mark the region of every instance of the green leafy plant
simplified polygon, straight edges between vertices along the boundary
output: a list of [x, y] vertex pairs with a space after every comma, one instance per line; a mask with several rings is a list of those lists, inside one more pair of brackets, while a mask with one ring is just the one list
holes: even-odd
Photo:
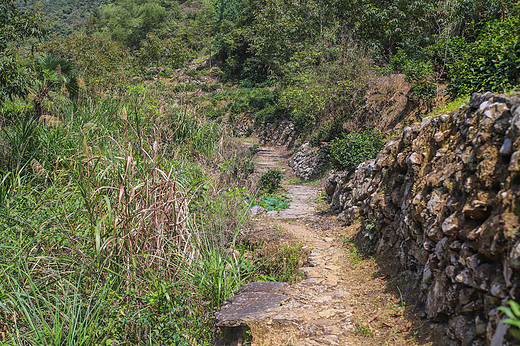
[[450, 91], [454, 96], [468, 95], [474, 92], [492, 91], [497, 92], [503, 92], [513, 88], [520, 83], [520, 14], [510, 16], [504, 21], [492, 21], [485, 24], [476, 40], [468, 43], [458, 36], [454, 38], [446, 44], [451, 49], [450, 56], [447, 62], [448, 76], [451, 82]]
[[351, 238], [344, 235], [342, 235], [343, 239], [343, 245], [347, 250], [349, 252], [348, 256], [349, 260], [353, 266], [357, 266], [361, 261], [363, 257], [362, 253], [358, 250], [354, 242]]
[[508, 318], [501, 322], [513, 326], [513, 328], [509, 328], [509, 333], [515, 337], [515, 339], [520, 340], [520, 304], [514, 301], [508, 301], [509, 307], [499, 307], [498, 310], [504, 312]]
[[422, 99], [430, 99], [435, 96], [437, 90], [436, 77], [432, 61], [430, 60], [415, 56], [411, 57], [407, 55], [403, 49], [398, 49], [397, 53], [392, 58], [391, 63], [397, 71], [405, 73], [408, 81], [412, 84], [411, 87], [412, 96], [417, 100]]
[[274, 193], [280, 186], [281, 181], [283, 177], [283, 173], [279, 170], [275, 169], [271, 169], [262, 175], [258, 183], [258, 189], [261, 191], [265, 191], [269, 193]]
[[264, 195], [259, 202], [255, 204], [258, 205], [264, 208], [269, 211], [275, 210], [276, 211], [280, 211], [280, 210], [289, 208], [289, 204], [292, 200], [284, 196], [279, 196], [275, 197], [267, 195]]
[[31, 77], [27, 68], [22, 64], [14, 47], [25, 42], [29, 43], [31, 38], [41, 38], [43, 35], [43, 27], [41, 19], [41, 13], [35, 6], [28, 9], [22, 9], [17, 1], [11, 0], [0, 1], [0, 104], [6, 99], [26, 95], [27, 90], [31, 83]]
[[375, 158], [377, 154], [384, 146], [384, 142], [382, 134], [379, 130], [368, 130], [358, 133], [350, 133], [336, 139], [331, 142], [331, 150], [330, 155], [338, 167], [342, 169], [353, 169], [362, 162]]
[[357, 335], [367, 336], [370, 337], [374, 335], [374, 333], [372, 329], [369, 326], [362, 323], [361, 323], [351, 332]]

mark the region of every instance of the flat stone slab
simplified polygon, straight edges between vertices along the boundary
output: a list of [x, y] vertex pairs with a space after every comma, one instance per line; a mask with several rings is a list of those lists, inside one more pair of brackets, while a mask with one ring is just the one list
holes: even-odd
[[285, 285], [285, 283], [271, 282], [253, 282], [243, 286], [235, 296], [223, 303], [221, 310], [215, 313], [216, 327], [226, 327], [230, 328], [244, 326], [249, 322], [263, 319], [271, 315], [274, 309], [280, 307], [283, 302], [290, 298], [280, 293]]

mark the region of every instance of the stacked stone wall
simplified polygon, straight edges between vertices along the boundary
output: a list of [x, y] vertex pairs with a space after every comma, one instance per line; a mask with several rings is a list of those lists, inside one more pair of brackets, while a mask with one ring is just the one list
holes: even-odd
[[503, 315], [496, 309], [510, 300], [520, 300], [520, 97], [477, 93], [472, 95], [469, 103], [453, 113], [424, 118], [422, 122], [405, 128], [401, 136], [389, 142], [375, 160], [361, 164], [353, 174], [340, 173], [331, 175], [326, 189], [332, 200], [332, 208], [347, 223], [362, 219], [370, 226], [376, 241], [376, 252], [388, 259], [395, 259], [400, 269], [412, 276], [411, 285], [416, 285], [418, 298], [424, 309], [424, 317], [447, 327], [448, 344], [474, 345], [507, 344], [506, 326], [499, 323]]

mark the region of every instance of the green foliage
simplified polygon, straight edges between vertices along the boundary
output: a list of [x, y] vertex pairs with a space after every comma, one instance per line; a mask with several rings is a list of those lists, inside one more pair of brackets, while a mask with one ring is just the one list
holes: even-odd
[[74, 63], [80, 77], [87, 83], [86, 87], [91, 91], [103, 91], [118, 84], [122, 85], [129, 80], [134, 70], [132, 58], [127, 50], [120, 44], [112, 41], [104, 37], [100, 34], [89, 34], [81, 31], [65, 37], [58, 37], [46, 42], [45, 51]]
[[44, 1], [32, 0], [16, 0], [18, 5], [22, 7], [26, 7], [29, 5], [39, 4], [45, 11], [48, 24], [47, 36], [67, 36], [73, 33], [79, 26], [87, 23], [91, 16], [95, 14], [99, 7], [99, 6], [107, 4], [110, 0], [83, 0], [79, 1], [75, 0], [48, 0]]
[[343, 239], [343, 243], [344, 247], [348, 250], [349, 254], [348, 253], [348, 258], [352, 265], [352, 266], [356, 266], [360, 263], [363, 258], [362, 252], [358, 251], [358, 250], [356, 245], [352, 239], [344, 235], [342, 235]]
[[299, 243], [294, 245], [285, 245], [282, 249], [278, 254], [278, 261], [279, 265], [274, 274], [279, 282], [288, 282], [291, 278], [296, 270], [300, 268], [302, 255], [303, 255], [303, 244]]
[[211, 1], [201, 0], [190, 0], [182, 3], [183, 7], [182, 13], [183, 18], [179, 23], [175, 33], [176, 37], [178, 37], [187, 45], [189, 49], [195, 52], [200, 52], [205, 49], [210, 51], [207, 53], [211, 54], [211, 44], [213, 40], [213, 34], [214, 12]]
[[332, 120], [332, 122], [323, 124], [317, 128], [317, 130], [310, 136], [309, 141], [312, 146], [318, 146], [324, 142], [329, 142], [334, 139], [341, 135], [342, 131], [343, 131], [342, 127], [342, 123], [344, 120], [341, 116]]
[[16, 96], [24, 96], [31, 83], [31, 78], [28, 70], [21, 62], [15, 51], [14, 47], [27, 41], [32, 38], [38, 38], [44, 35], [40, 18], [41, 13], [34, 8], [24, 10], [19, 8], [13, 0], [0, 1], [0, 104], [7, 98], [12, 98]]
[[283, 178], [283, 173], [279, 170], [275, 169], [271, 169], [262, 175], [258, 183], [258, 189], [261, 191], [265, 191], [269, 193], [274, 193], [280, 186], [281, 181]]
[[227, 93], [220, 93], [215, 96], [219, 99], [227, 98], [229, 99], [229, 103], [226, 108], [230, 111], [232, 115], [249, 112], [253, 113], [255, 121], [261, 124], [272, 123], [277, 123], [286, 117], [287, 113], [284, 107], [280, 104], [279, 93], [276, 89], [272, 90], [269, 88], [241, 88], [241, 89]]
[[167, 34], [174, 31], [177, 26], [181, 16], [179, 4], [177, 1], [145, 0], [137, 2], [130, 0], [119, 0], [102, 7], [102, 15], [100, 19], [101, 25], [110, 35], [113, 40], [121, 42], [128, 47], [133, 48], [139, 48], [146, 35], [151, 32], [157, 34]]
[[259, 2], [255, 0], [250, 1], [230, 0], [216, 0], [214, 3], [214, 25], [216, 33], [214, 41], [214, 46], [216, 50], [218, 59], [223, 62], [223, 80], [239, 82], [243, 87], [251, 87], [262, 86], [266, 84], [268, 75], [268, 69], [262, 60], [251, 51], [251, 44], [255, 37], [251, 27], [255, 20]]
[[331, 142], [331, 156], [334, 160], [337, 166], [342, 169], [355, 169], [363, 161], [374, 159], [379, 152], [384, 146], [384, 142], [383, 137], [380, 131], [376, 129], [377, 130], [368, 130], [358, 133], [350, 133], [336, 139]]
[[[369, 56], [383, 68], [389, 63], [395, 72], [405, 73], [412, 84], [412, 94], [416, 99], [427, 100], [435, 96], [440, 79], [449, 78], [453, 96], [485, 89], [501, 91], [518, 85], [517, 46], [514, 37], [518, 37], [518, 13], [515, 9], [516, 0], [441, 1], [409, 0], [399, 1], [359, 0], [341, 3], [314, 0], [289, 2], [225, 1], [216, 2], [216, 46], [228, 80], [241, 80], [246, 84], [278, 81], [282, 83], [279, 106], [287, 110], [300, 132], [320, 126], [325, 115], [332, 113], [334, 118], [353, 114], [352, 110], [360, 109], [368, 83], [361, 77], [374, 75], [360, 61]], [[347, 42], [347, 32], [352, 34], [352, 42]], [[274, 114], [274, 108], [268, 107], [265, 112]], [[254, 70], [262, 78], [254, 78]]]
[[470, 97], [466, 95], [463, 95], [449, 102], [444, 106], [437, 108], [433, 111], [425, 115], [424, 117], [437, 116], [437, 115], [446, 114], [452, 112], [456, 110], [466, 103], [469, 99]]
[[152, 33], [148, 33], [145, 39], [141, 41], [139, 50], [136, 54], [141, 65], [145, 66], [149, 65], [162, 66], [168, 66], [171, 68], [178, 68], [183, 66], [187, 62], [193, 58], [194, 54], [188, 48], [184, 42], [178, 37], [162, 39]]
[[509, 328], [509, 332], [515, 339], [520, 340], [520, 304], [514, 301], [508, 301], [509, 307], [499, 307], [498, 310], [504, 312], [508, 318], [502, 321], [502, 323], [509, 324], [514, 328]]
[[407, 80], [412, 83], [411, 90], [415, 99], [428, 99], [433, 97], [436, 95], [437, 87], [436, 83], [437, 79], [434, 71], [434, 67], [432, 61], [424, 58], [416, 57], [409, 58], [403, 49], [398, 49], [397, 53], [393, 57], [392, 55], [391, 63], [396, 71], [406, 74]]
[[[222, 138], [220, 127], [190, 112], [173, 108], [161, 113], [159, 107], [161, 91], [141, 84], [127, 85], [116, 93], [90, 97], [86, 95], [73, 102], [65, 96], [59, 67], [66, 63], [50, 64], [42, 64], [48, 86], [58, 83], [52, 92], [53, 102], [45, 102], [46, 112], [40, 121], [33, 118], [34, 112], [24, 101], [9, 102], [0, 114], [9, 114], [9, 121], [2, 124], [0, 155], [0, 274], [5, 279], [0, 285], [0, 314], [3, 328], [7, 326], [7, 343], [17, 344], [103, 345], [110, 341], [120, 345], [155, 344], [171, 345], [210, 344], [212, 336], [211, 316], [218, 305], [251, 278], [258, 266], [245, 255], [227, 251], [240, 245], [240, 229], [250, 204], [246, 190], [231, 189], [232, 184], [243, 184], [242, 171], [247, 169], [249, 152], [239, 153]], [[235, 178], [219, 170], [225, 160], [240, 163]]]
[[[3, 277], [8, 280], [9, 290], [5, 297], [4, 304], [0, 304], [0, 308], [12, 313], [16, 312], [20, 314], [18, 328], [27, 330], [23, 336], [17, 334], [16, 338], [20, 342], [30, 342], [42, 345], [85, 345], [103, 338], [100, 328], [104, 307], [104, 302], [107, 298], [110, 287], [113, 283], [109, 278], [104, 285], [95, 280], [89, 292], [81, 292], [81, 273], [77, 282], [64, 281], [62, 285], [56, 287], [56, 291], [49, 295], [47, 291], [50, 285], [41, 285], [26, 264], [16, 268], [14, 273], [6, 273], [2, 267]], [[20, 284], [25, 281], [25, 285]]]
[[448, 62], [448, 76], [451, 82], [451, 93], [456, 96], [467, 95], [473, 92], [481, 92], [485, 91], [502, 92], [512, 89], [520, 83], [520, 13], [503, 21], [494, 21], [486, 24], [474, 42], [466, 42], [458, 37], [453, 39], [448, 43], [452, 50]]
[[210, 236], [199, 233], [198, 238], [194, 239], [196, 248], [202, 252], [200, 256], [201, 261], [200, 266], [196, 264], [190, 268], [196, 286], [201, 293], [203, 298], [211, 302], [214, 308], [220, 306], [222, 302], [231, 297], [257, 269], [256, 265], [241, 254], [226, 255], [223, 248], [219, 244], [221, 239], [214, 239]]
[[53, 55], [42, 54], [36, 58], [35, 70], [37, 74], [37, 78], [41, 83], [41, 88], [47, 88], [55, 92], [59, 92], [63, 90], [64, 92], [69, 94], [72, 99], [77, 98], [79, 91], [79, 87], [77, 78], [77, 74], [72, 63], [66, 60]]
[[362, 108], [365, 93], [375, 76], [372, 60], [367, 56], [363, 48], [350, 40], [343, 39], [331, 44], [320, 42], [294, 54], [283, 69], [283, 79], [286, 86], [281, 92], [279, 104], [289, 110], [291, 120], [299, 131], [309, 131], [327, 123], [333, 123], [336, 129], [341, 128], [341, 124], [346, 121], [356, 123], [356, 116]]
[[374, 334], [374, 332], [369, 326], [362, 323], [361, 322], [353, 331], [352, 329], [352, 333], [357, 334], [355, 335], [360, 335], [368, 337], [372, 337]]
[[40, 133], [37, 119], [33, 118], [31, 113], [27, 112], [11, 121], [11, 125], [3, 128], [1, 134], [4, 145], [0, 149], [0, 169], [7, 173], [10, 172], [16, 174], [26, 167], [35, 156], [39, 154], [41, 144], [39, 139]]
[[297, 243], [293, 244], [284, 244], [281, 248], [269, 250], [275, 253], [263, 264], [264, 268], [262, 269], [267, 273], [256, 279], [263, 282], [266, 278], [268, 281], [287, 282], [294, 282], [294, 274], [297, 269], [299, 269], [305, 260], [305, 252], [301, 243]]
[[248, 148], [248, 152], [249, 152], [251, 157], [258, 153], [260, 151], [260, 147], [259, 144], [256, 144], [252, 145], [252, 146]]
[[275, 196], [265, 195], [261, 197], [261, 199], [255, 204], [264, 208], [268, 211], [280, 211], [280, 210], [289, 208], [289, 204], [292, 200], [284, 196]]

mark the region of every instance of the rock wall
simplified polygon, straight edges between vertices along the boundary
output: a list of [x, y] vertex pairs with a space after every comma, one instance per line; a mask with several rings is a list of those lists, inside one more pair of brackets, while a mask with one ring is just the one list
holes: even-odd
[[424, 317], [444, 325], [447, 331], [449, 345], [507, 345], [506, 325], [498, 323], [503, 315], [496, 309], [510, 300], [520, 301], [520, 95], [509, 96], [475, 93], [468, 104], [453, 113], [424, 118], [422, 122], [406, 128], [398, 139], [390, 141], [375, 160], [361, 164], [353, 174], [341, 173], [330, 175], [326, 190], [332, 198], [332, 207], [346, 223], [360, 218], [371, 224], [378, 254], [397, 259], [399, 268], [411, 276], [410, 285], [418, 288], [417, 295], [424, 309]]
[[289, 120], [284, 120], [276, 124], [272, 123], [263, 125], [259, 125], [255, 130], [259, 137], [262, 145], [268, 144], [275, 145], [283, 145], [288, 147], [286, 148], [292, 148], [295, 144], [297, 138], [297, 134], [294, 125]]
[[289, 161], [290, 166], [296, 175], [304, 180], [313, 180], [319, 178], [323, 173], [325, 169], [329, 164], [329, 157], [330, 147], [328, 144], [324, 144], [320, 147], [311, 147], [310, 143], [307, 142], [298, 148]]

